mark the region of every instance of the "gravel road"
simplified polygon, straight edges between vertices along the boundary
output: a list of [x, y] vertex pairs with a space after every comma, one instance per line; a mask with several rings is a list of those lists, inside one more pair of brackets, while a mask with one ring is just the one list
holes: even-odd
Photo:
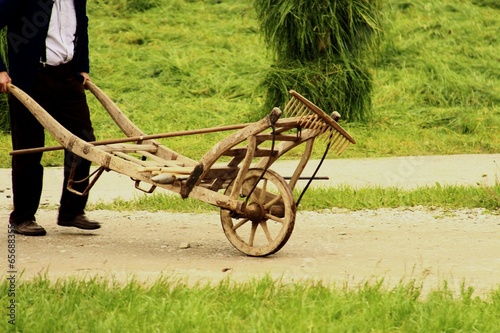
[[[238, 281], [261, 277], [266, 274], [289, 281], [317, 279], [340, 285], [356, 285], [363, 282], [383, 279], [389, 287], [402, 281], [416, 280], [427, 290], [441, 286], [445, 280], [452, 289], [459, 290], [461, 282], [474, 287], [478, 294], [484, 294], [500, 285], [500, 216], [479, 210], [431, 210], [419, 207], [410, 209], [386, 209], [357, 211], [331, 210], [319, 212], [299, 212], [293, 234], [284, 247], [276, 254], [263, 258], [247, 257], [234, 248], [224, 236], [217, 213], [203, 214], [191, 214], [135, 212], [91, 211], [89, 216], [102, 222], [103, 228], [90, 232], [55, 226], [56, 210], [40, 210], [38, 221], [49, 231], [46, 237], [28, 237], [16, 235], [16, 269], [23, 272], [23, 278], [31, 278], [43, 273], [53, 279], [69, 276], [87, 277], [98, 276], [121, 281], [133, 278], [150, 283], [162, 275], [190, 283], [215, 283], [227, 277]], [[6, 244], [6, 233], [2, 233], [0, 242]], [[5, 222], [8, 214], [3, 210], [0, 216]]]
[[[500, 215], [480, 210], [448, 210], [423, 208], [346, 211], [337, 209], [318, 212], [298, 212], [294, 231], [285, 246], [276, 254], [263, 258], [247, 257], [234, 248], [226, 238], [220, 225], [219, 213], [191, 214], [136, 212], [90, 211], [88, 216], [103, 223], [101, 230], [90, 232], [56, 226], [56, 209], [47, 209], [56, 205], [59, 198], [62, 177], [60, 168], [46, 168], [41, 209], [37, 215], [37, 221], [47, 229], [48, 235], [44, 237], [16, 236], [16, 269], [26, 279], [43, 274], [55, 279], [67, 276], [91, 277], [98, 276], [123, 281], [133, 278], [146, 282], [165, 276], [193, 283], [200, 282], [213, 283], [228, 277], [235, 280], [258, 278], [266, 274], [288, 280], [319, 279], [341, 285], [356, 285], [361, 282], [383, 279], [389, 286], [403, 281], [416, 280], [428, 290], [438, 287], [446, 280], [450, 287], [459, 290], [461, 282], [474, 287], [478, 295], [500, 286]], [[319, 174], [329, 176], [330, 181], [315, 183], [320, 186], [334, 186], [345, 184], [355, 187], [378, 186], [395, 186], [405, 188], [441, 184], [491, 185], [498, 181], [500, 154], [487, 155], [468, 155], [326, 160]], [[104, 174], [90, 193], [90, 202], [109, 201], [119, 197], [127, 200], [140, 195], [128, 177], [111, 172]], [[7, 221], [11, 208], [10, 169], [0, 169], [0, 220]], [[276, 162], [276, 170], [283, 175], [290, 174], [294, 168], [293, 161]], [[7, 254], [7, 225], [0, 235], [0, 242]], [[318, 161], [310, 161], [311, 169]], [[5, 258], [0, 267], [7, 267]]]

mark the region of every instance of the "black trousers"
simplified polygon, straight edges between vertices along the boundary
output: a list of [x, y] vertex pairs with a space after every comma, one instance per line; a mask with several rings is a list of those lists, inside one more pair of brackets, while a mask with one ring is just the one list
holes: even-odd
[[[27, 92], [33, 98], [63, 126], [75, 135], [87, 141], [95, 140], [93, 128], [91, 123], [89, 110], [84, 89], [79, 79], [72, 69], [71, 64], [61, 65], [62, 66], [41, 68], [33, 91]], [[10, 216], [10, 223], [19, 223], [29, 220], [35, 220], [35, 215], [39, 206], [43, 182], [43, 167], [41, 163], [42, 153], [30, 153], [32, 154], [14, 155], [12, 159], [12, 187], [14, 208]], [[14, 96], [9, 96], [9, 102], [13, 150], [40, 147], [44, 146], [44, 129], [32, 114]], [[75, 194], [66, 189], [70, 170], [74, 159], [77, 164], [74, 180], [81, 180], [88, 177], [91, 163], [65, 150], [64, 159], [64, 178], [59, 210], [59, 219], [70, 219], [84, 212], [88, 197]], [[82, 192], [88, 184], [88, 180], [72, 187]]]

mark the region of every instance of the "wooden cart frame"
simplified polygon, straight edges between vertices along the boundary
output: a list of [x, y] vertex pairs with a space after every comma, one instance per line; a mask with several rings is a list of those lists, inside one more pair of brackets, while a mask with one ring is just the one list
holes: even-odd
[[[89, 176], [89, 187], [81, 195], [86, 195], [102, 173], [111, 170], [131, 177], [135, 182], [136, 188], [149, 193], [158, 187], [219, 207], [223, 230], [230, 243], [241, 252], [251, 256], [265, 256], [276, 252], [284, 246], [293, 231], [298, 203], [321, 164], [309, 178], [309, 182], [298, 199], [294, 198], [293, 192], [311, 155], [315, 141], [320, 138], [326, 141], [325, 158], [327, 151], [332, 150], [339, 155], [355, 140], [335, 121], [341, 116], [336, 113], [330, 116], [295, 91], [290, 91], [291, 98], [283, 111], [275, 107], [265, 118], [253, 123], [224, 126], [216, 128], [148, 135], [134, 125], [109, 97], [91, 81], [87, 86], [127, 137], [122, 139], [87, 142], [72, 134], [24, 92], [13, 85], [8, 86], [9, 92], [23, 103], [61, 146], [13, 151], [11, 155], [57, 149], [65, 149], [98, 165], [97, 170]], [[161, 138], [229, 130], [235, 131], [216, 144], [197, 161], [177, 153], [155, 140]], [[289, 151], [304, 143], [304, 151], [295, 170], [288, 180], [271, 168], [274, 162]], [[75, 192], [72, 186], [76, 181], [71, 173], [67, 188]]]

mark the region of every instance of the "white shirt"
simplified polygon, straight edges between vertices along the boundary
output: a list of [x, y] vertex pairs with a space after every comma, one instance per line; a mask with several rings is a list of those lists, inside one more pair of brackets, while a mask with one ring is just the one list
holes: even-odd
[[75, 45], [74, 45], [76, 29], [76, 15], [74, 3], [74, 0], [55, 0], [52, 10], [46, 41], [46, 49], [47, 65], [56, 66], [62, 64], [67, 63], [73, 59]]

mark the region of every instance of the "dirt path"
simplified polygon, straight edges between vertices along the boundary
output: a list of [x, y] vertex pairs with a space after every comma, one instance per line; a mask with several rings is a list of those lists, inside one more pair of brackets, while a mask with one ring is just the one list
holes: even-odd
[[[101, 276], [122, 280], [133, 277], [142, 281], [153, 281], [162, 275], [175, 277], [190, 282], [216, 282], [227, 277], [237, 280], [244, 280], [269, 274], [289, 280], [320, 279], [334, 283], [355, 285], [361, 282], [384, 278], [386, 283], [392, 285], [402, 280], [414, 279], [423, 283], [425, 288], [436, 288], [445, 280], [457, 291], [462, 283], [475, 287], [477, 293], [482, 294], [500, 285], [500, 215], [494, 215], [478, 210], [447, 211], [418, 208], [414, 209], [387, 209], [351, 212], [336, 210], [317, 213], [299, 212], [295, 229], [289, 241], [278, 253], [264, 258], [253, 258], [240, 254], [227, 240], [220, 226], [218, 214], [186, 214], [137, 212], [123, 213], [108, 211], [92, 211], [89, 216], [102, 222], [104, 227], [94, 233], [55, 226], [56, 210], [41, 210], [37, 220], [49, 231], [46, 237], [16, 236], [16, 270], [23, 273], [25, 279], [43, 273], [52, 278], [67, 276]], [[8, 220], [8, 211], [1, 210], [0, 220]], [[0, 238], [0, 244], [7, 244], [5, 231]], [[189, 243], [189, 248], [179, 248], [183, 243]], [[6, 261], [4, 256], [2, 268]]]
[[[184, 214], [140, 212], [122, 213], [107, 211], [90, 212], [89, 217], [103, 222], [103, 228], [95, 232], [56, 227], [56, 210], [41, 209], [37, 216], [38, 220], [48, 231], [48, 235], [40, 238], [16, 236], [16, 270], [24, 272], [24, 278], [30, 278], [42, 273], [54, 278], [66, 276], [101, 276], [125, 281], [133, 277], [142, 281], [155, 281], [161, 274], [193, 282], [216, 282], [227, 277], [237, 280], [244, 280], [269, 274], [289, 280], [320, 279], [341, 284], [352, 284], [384, 278], [387, 284], [395, 284], [402, 280], [414, 279], [423, 283], [425, 288], [437, 288], [445, 279], [451, 287], [458, 291], [462, 282], [474, 287], [479, 294], [500, 286], [500, 215], [492, 215], [479, 210], [450, 211], [419, 209], [390, 209], [350, 212], [336, 210], [317, 213], [299, 211], [294, 232], [285, 246], [277, 254], [264, 258], [253, 258], [242, 255], [227, 240], [221, 228], [218, 214]], [[493, 184], [498, 181], [500, 154], [488, 155], [468, 155], [326, 160], [320, 174], [331, 177], [328, 183], [317, 183], [321, 186], [336, 186], [343, 183], [352, 186], [394, 186], [406, 188], [436, 184]], [[107, 172], [91, 191], [90, 201], [111, 201], [119, 196], [126, 200], [140, 195], [127, 176]], [[41, 208], [55, 207], [59, 199], [61, 184], [61, 169], [47, 167]], [[0, 168], [0, 221], [7, 221], [11, 209], [10, 170]], [[294, 160], [275, 164], [282, 175], [292, 174]], [[0, 242], [7, 254], [7, 225], [0, 235]], [[7, 271], [7, 261], [5, 255], [0, 264], [0, 274]], [[180, 249], [182, 243], [189, 243], [191, 247]]]

